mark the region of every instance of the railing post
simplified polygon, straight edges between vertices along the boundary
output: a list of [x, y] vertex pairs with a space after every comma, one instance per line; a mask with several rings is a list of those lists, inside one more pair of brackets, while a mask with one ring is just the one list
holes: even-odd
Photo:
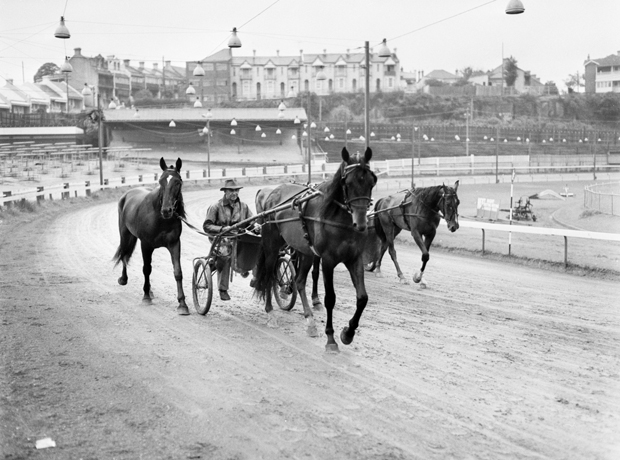
[[564, 244], [565, 248], [564, 253], [564, 263], [566, 269], [568, 265], [568, 240], [567, 236], [564, 236]]
[[485, 229], [481, 229], [482, 231], [482, 255], [484, 255], [485, 251]]
[[90, 181], [85, 181], [85, 195], [87, 196], [91, 196]]

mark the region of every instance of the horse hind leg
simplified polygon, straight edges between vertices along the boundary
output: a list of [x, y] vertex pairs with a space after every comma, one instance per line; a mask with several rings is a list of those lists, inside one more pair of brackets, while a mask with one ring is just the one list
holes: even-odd
[[307, 324], [307, 335], [311, 337], [318, 337], [318, 333], [313, 313], [308, 301], [305, 288], [308, 274], [313, 265], [314, 257], [305, 256], [300, 254], [299, 256], [299, 268], [296, 279], [296, 285], [304, 310], [304, 314]]
[[118, 283], [123, 286], [127, 284], [128, 281], [127, 266], [135, 248], [137, 241], [137, 239], [126, 227], [120, 230], [120, 243], [113, 258], [115, 265], [122, 262], [122, 274], [118, 279]]
[[323, 309], [323, 305], [319, 297], [318, 292], [318, 282], [320, 271], [320, 258], [316, 255], [313, 261], [312, 274], [313, 285], [312, 283], [312, 302], [314, 310], [319, 311]]

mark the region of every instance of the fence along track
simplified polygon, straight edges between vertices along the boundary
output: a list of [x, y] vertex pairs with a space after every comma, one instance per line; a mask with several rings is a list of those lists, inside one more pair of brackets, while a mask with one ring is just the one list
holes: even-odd
[[613, 215], [620, 215], [620, 181], [618, 182], [607, 182], [589, 185], [584, 188], [584, 207], [598, 211], [602, 213]]

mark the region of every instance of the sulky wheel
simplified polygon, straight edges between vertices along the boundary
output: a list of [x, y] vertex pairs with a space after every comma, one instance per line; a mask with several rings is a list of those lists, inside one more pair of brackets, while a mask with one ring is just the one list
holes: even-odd
[[276, 267], [276, 282], [273, 288], [273, 294], [276, 301], [280, 308], [287, 311], [291, 310], [296, 301], [297, 295], [296, 282], [295, 284], [296, 272], [293, 262], [290, 257], [290, 256], [286, 255], [279, 258]]
[[210, 266], [205, 259], [197, 259], [194, 264], [192, 283], [193, 298], [194, 306], [197, 312], [202, 315], [206, 315], [210, 308], [213, 295], [213, 284], [211, 267]]

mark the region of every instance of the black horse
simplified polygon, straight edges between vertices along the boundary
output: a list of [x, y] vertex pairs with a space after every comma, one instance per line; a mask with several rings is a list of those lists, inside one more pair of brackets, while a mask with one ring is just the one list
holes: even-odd
[[180, 263], [182, 222], [180, 217], [185, 218], [185, 213], [182, 194], [182, 179], [180, 173], [182, 162], [179, 157], [174, 166], [167, 166], [162, 156], [159, 167], [164, 171], [159, 180], [159, 186], [153, 190], [142, 187], [134, 188], [126, 192], [120, 199], [118, 205], [120, 244], [114, 256], [115, 266], [122, 262], [123, 266], [122, 274], [117, 283], [127, 285], [127, 265], [135, 248], [138, 239], [140, 239], [143, 260], [144, 292], [143, 302], [151, 304], [152, 294], [150, 281], [152, 254], [156, 248], [165, 247], [170, 252], [177, 286], [177, 296], [179, 304], [176, 311], [181, 315], [189, 315], [189, 310], [186, 303], [182, 285], [182, 272]]
[[383, 256], [388, 248], [399, 278], [402, 282], [407, 283], [398, 263], [394, 243], [396, 236], [404, 229], [408, 230], [422, 253], [422, 268], [412, 276], [415, 283], [421, 283], [422, 288], [427, 286], [423, 276], [424, 271], [429, 258], [429, 251], [441, 218], [445, 218], [449, 231], [454, 232], [459, 228], [458, 219], [458, 207], [460, 202], [457, 195], [459, 181], [457, 180], [452, 188], [444, 185], [413, 189], [379, 199], [376, 203], [371, 223], [378, 238], [381, 246], [376, 258], [371, 262], [368, 270], [375, 272], [378, 277], [382, 276], [380, 269]]
[[308, 330], [315, 326], [313, 316], [305, 294], [306, 279], [316, 257], [321, 257], [325, 295], [324, 302], [327, 314], [325, 332], [327, 336], [326, 350], [337, 352], [339, 347], [334, 339], [332, 316], [336, 298], [334, 287], [334, 269], [341, 261], [347, 267], [356, 290], [357, 303], [355, 313], [340, 335], [343, 344], [351, 344], [368, 299], [364, 283], [364, 267], [362, 257], [367, 231], [367, 211], [371, 201], [371, 194], [377, 178], [368, 165], [373, 153], [368, 148], [362, 158], [351, 157], [345, 147], [342, 151], [342, 163], [332, 179], [319, 184], [316, 191], [305, 199], [303, 193], [313, 190], [305, 185], [285, 184], [276, 187], [269, 195], [263, 204], [266, 212], [295, 197], [291, 206], [267, 215], [262, 230], [262, 243], [257, 266], [256, 290], [260, 298], [267, 300], [265, 309], [273, 322], [271, 294], [276, 278], [276, 265], [280, 249], [287, 244], [295, 250], [300, 258], [299, 269], [296, 280], [296, 285], [304, 306], [304, 313], [309, 322]]

